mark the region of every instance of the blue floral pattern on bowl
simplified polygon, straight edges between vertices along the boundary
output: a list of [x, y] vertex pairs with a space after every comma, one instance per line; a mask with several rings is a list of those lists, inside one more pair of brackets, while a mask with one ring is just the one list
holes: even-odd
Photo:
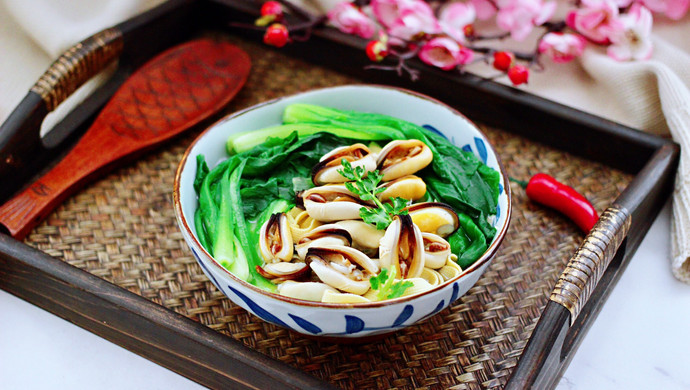
[[[487, 267], [498, 244], [492, 244], [491, 253], [456, 279], [418, 296], [404, 297], [389, 301], [366, 304], [325, 304], [291, 299], [261, 290], [240, 281], [209, 256], [194, 235], [193, 212], [196, 206], [196, 198], [192, 186], [195, 168], [193, 156], [202, 153], [210, 160], [217, 161], [225, 156], [224, 143], [229, 133], [225, 128], [245, 130], [249, 126], [267, 126], [279, 119], [286, 105], [296, 102], [314, 103], [346, 109], [366, 110], [367, 104], [382, 104], [382, 113], [404, 117], [412, 122], [423, 123], [427, 119], [435, 124], [423, 126], [468, 151], [497, 169], [500, 165], [494, 152], [481, 133], [468, 120], [442, 104], [413, 92], [387, 87], [345, 86], [313, 91], [281, 99], [242, 112], [237, 116], [220, 121], [200, 137], [189, 149], [176, 178], [175, 209], [183, 235], [199, 265], [212, 283], [236, 304], [266, 321], [303, 334], [324, 337], [356, 338], [395, 331], [428, 318], [445, 309], [475, 284]], [[510, 213], [509, 201], [505, 188], [501, 186], [502, 207], [497, 208], [499, 215], [493, 222], [503, 238]], [[504, 173], [502, 183], [508, 180]], [[408, 107], [400, 112], [399, 107]]]
[[[484, 140], [478, 137], [474, 137], [474, 143], [476, 150], [475, 152], [470, 144], [465, 144], [461, 146], [461, 149], [466, 152], [473, 153], [485, 164], [487, 163], [488, 159], [488, 151]], [[426, 129], [447, 139], [449, 138], [442, 132], [433, 126], [428, 124], [425, 124], [421, 126]], [[493, 221], [492, 225], [496, 226], [498, 222], [501, 215], [501, 211], [500, 204], [497, 204], [496, 215]], [[504, 189], [503, 185], [499, 183], [499, 195], [503, 194]], [[457, 146], [457, 145], [452, 137], [451, 142]]]
[[[405, 322], [412, 317], [415, 310], [413, 305], [407, 303], [390, 326], [367, 326], [365, 321], [357, 316], [351, 315], [344, 315], [343, 318], [345, 329], [343, 332], [331, 333], [333, 335], [351, 335], [365, 331], [393, 331], [406, 326]], [[227, 285], [230, 292], [236, 296], [248, 306], [248, 310], [258, 317], [265, 321], [293, 330], [300, 331], [279, 318], [262, 307], [237, 289]], [[321, 328], [315, 324], [293, 313], [287, 313], [288, 317], [302, 330], [314, 335], [317, 335], [323, 332]], [[204, 265], [196, 251], [192, 250], [197, 261], [206, 274], [216, 287], [219, 287], [217, 280], [206, 266]], [[427, 318], [437, 313], [446, 307], [446, 300], [441, 299], [432, 311], [422, 317]], [[447, 302], [449, 304], [453, 302], [458, 298], [459, 290], [458, 283], [454, 283], [451, 295]], [[223, 288], [217, 288], [227, 295], [229, 295]]]

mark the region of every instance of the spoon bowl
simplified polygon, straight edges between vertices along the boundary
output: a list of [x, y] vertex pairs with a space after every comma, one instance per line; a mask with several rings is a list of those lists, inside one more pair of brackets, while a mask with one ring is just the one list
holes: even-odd
[[188, 129], [220, 110], [238, 93], [247, 79], [251, 65], [249, 56], [238, 47], [226, 42], [202, 39], [187, 42], [169, 49], [155, 57], [134, 73], [113, 96], [78, 143], [55, 167], [16, 196], [0, 207], [0, 222], [15, 239], [22, 239], [58, 205], [85, 184], [111, 170], [123, 162], [133, 158]]

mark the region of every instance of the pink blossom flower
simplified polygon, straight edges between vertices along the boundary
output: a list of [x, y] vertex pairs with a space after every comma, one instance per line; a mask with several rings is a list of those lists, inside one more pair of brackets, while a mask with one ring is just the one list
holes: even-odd
[[639, 0], [639, 2], [653, 12], [664, 14], [671, 19], [675, 20], [679, 20], [687, 13], [690, 6], [690, 0]]
[[344, 33], [357, 35], [363, 38], [368, 39], [372, 37], [376, 30], [376, 24], [358, 8], [348, 1], [344, 1], [337, 4], [328, 12], [327, 16], [331, 24]]
[[460, 45], [460, 50], [457, 57], [458, 59], [458, 63], [461, 65], [465, 65], [471, 63], [474, 59], [474, 53], [472, 50]]
[[415, 0], [402, 2], [398, 6], [398, 17], [389, 25], [388, 34], [393, 37], [405, 40], [413, 40], [417, 39], [424, 34], [435, 34], [441, 32], [441, 27], [430, 6], [425, 2], [421, 0]]
[[545, 3], [541, 0], [499, 0], [497, 3], [499, 8], [496, 18], [496, 22], [499, 28], [510, 32], [512, 38], [518, 41], [522, 41], [528, 36], [535, 26], [541, 25], [549, 19], [554, 13], [556, 6], [556, 1], [550, 1]]
[[459, 65], [469, 63], [473, 58], [473, 52], [470, 50], [460, 45], [452, 39], [445, 37], [439, 37], [430, 40], [424, 44], [419, 53], [419, 58], [427, 64], [446, 70], [450, 70]]
[[633, 2], [633, 0], [614, 0], [614, 2], [618, 7], [620, 9], [625, 8], [632, 4]]
[[488, 0], [470, 0], [470, 4], [472, 4], [475, 9], [477, 16], [478, 20], [488, 20], [496, 14], [497, 9], [495, 4]]
[[638, 4], [633, 4], [628, 13], [621, 15], [620, 20], [624, 29], [614, 31], [609, 37], [612, 44], [607, 48], [607, 54], [611, 57], [619, 61], [636, 60], [642, 60], [647, 59], [651, 56], [653, 47], [651, 40], [652, 18], [651, 12], [645, 7]]
[[538, 51], [549, 56], [555, 63], [564, 63], [582, 55], [586, 42], [582, 36], [568, 33], [558, 33], [550, 32], [543, 37], [539, 43], [538, 47]]
[[389, 28], [398, 18], [402, 9], [412, 2], [414, 0], [372, 0], [370, 3], [372, 12], [376, 18], [384, 27]]
[[439, 22], [443, 31], [452, 38], [461, 43], [466, 43], [465, 26], [472, 24], [476, 18], [476, 13], [473, 5], [469, 3], [454, 2], [443, 8], [440, 14]]
[[615, 31], [622, 29], [621, 23], [618, 19], [619, 13], [617, 4], [612, 0], [582, 0], [580, 8], [568, 14], [566, 22], [570, 27], [595, 43], [604, 44], [609, 43], [609, 35]]

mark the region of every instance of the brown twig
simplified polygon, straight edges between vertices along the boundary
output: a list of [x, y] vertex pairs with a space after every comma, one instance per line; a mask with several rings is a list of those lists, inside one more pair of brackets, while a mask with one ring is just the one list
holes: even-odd
[[[531, 62], [535, 56], [535, 52], [511, 52], [515, 57], [517, 59], [524, 61]], [[497, 50], [487, 47], [465, 46], [468, 48], [477, 53], [485, 54], [490, 55], [497, 51]]]
[[292, 39], [296, 41], [303, 42], [308, 40], [313, 32], [314, 28], [319, 26], [325, 24], [328, 19], [327, 16], [320, 16], [322, 17], [312, 18], [308, 21], [299, 24], [287, 26], [290, 33], [297, 32], [304, 32], [301, 36], [291, 36]]
[[397, 64], [393, 65], [376, 65], [374, 64], [365, 66], [365, 69], [372, 69], [388, 71], [395, 71], [401, 77], [406, 71], [409, 75], [411, 81], [416, 81], [419, 77], [421, 71], [411, 68], [407, 63], [408, 60], [416, 57], [419, 51], [419, 47], [415, 45], [414, 47], [410, 48], [409, 46], [405, 47], [406, 51], [400, 51], [393, 49], [389, 49], [389, 57], [397, 58]]
[[416, 81], [419, 77], [420, 72], [417, 70], [409, 67], [404, 60], [400, 59], [396, 65], [378, 65], [374, 64], [365, 66], [364, 69], [373, 69], [387, 71], [395, 71], [399, 76], [403, 76], [404, 72], [408, 73], [411, 81]]
[[473, 42], [477, 41], [494, 40], [502, 40], [507, 38], [511, 36], [509, 32], [504, 32], [506, 33], [499, 33], [492, 35], [476, 35], [467, 36], [468, 41]]
[[[371, 64], [364, 68], [390, 71], [395, 71], [400, 77], [407, 73], [413, 82], [420, 77], [420, 71], [409, 66], [407, 61], [419, 55], [420, 46], [415, 42], [398, 38], [403, 44], [389, 49], [388, 58], [391, 62], [398, 62], [387, 65], [381, 64]], [[282, 17], [279, 23], [283, 23], [288, 30], [291, 40], [300, 42], [309, 40], [315, 28], [326, 24], [329, 18], [325, 15], [315, 16], [288, 0], [278, 0], [293, 16], [303, 20], [291, 25]], [[559, 32], [566, 29], [566, 24], [563, 20], [555, 22], [548, 22], [536, 27], [544, 28], [543, 32], [538, 38], [532, 52], [512, 52], [516, 59], [527, 63], [527, 66], [541, 72], [545, 68], [541, 63], [538, 47], [545, 35], [551, 32]], [[469, 44], [464, 46], [478, 54], [471, 64], [484, 61], [487, 65], [491, 65], [491, 58], [497, 50], [489, 47], [476, 46], [471, 43], [494, 40], [503, 40], [510, 37], [509, 31], [487, 35], [473, 34], [467, 37]], [[263, 31], [266, 27], [243, 23], [229, 23], [233, 27]], [[369, 4], [371, 0], [352, 0], [355, 5], [361, 8]], [[495, 9], [499, 10], [496, 0], [487, 0]], [[463, 73], [467, 64], [456, 67], [459, 72]], [[493, 79], [504, 76], [504, 73], [488, 78]], [[449, 0], [438, 0], [441, 4]]]
[[[314, 18], [310, 18], [310, 20], [296, 24], [291, 25], [286, 22], [283, 22], [288, 30], [291, 40], [302, 42], [308, 40], [313, 32], [314, 28], [324, 24], [327, 20], [326, 15]], [[227, 24], [232, 27], [258, 31], [265, 31], [266, 27], [264, 26], [253, 25], [255, 24], [231, 22]], [[300, 35], [292, 35], [295, 33], [303, 33]]]

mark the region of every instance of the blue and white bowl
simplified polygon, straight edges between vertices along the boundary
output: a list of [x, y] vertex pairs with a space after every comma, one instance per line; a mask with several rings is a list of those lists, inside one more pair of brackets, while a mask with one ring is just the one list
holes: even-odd
[[[204, 272], [217, 288], [235, 303], [264, 320], [306, 335], [332, 339], [359, 339], [395, 331], [429, 317], [442, 310], [468, 291], [474, 285], [490, 264], [507, 232], [511, 213], [510, 190], [506, 173], [497, 155], [485, 136], [476, 126], [460, 113], [446, 105], [429, 97], [407, 90], [382, 86], [353, 85], [314, 90], [266, 102], [228, 116], [214, 124], [196, 139], [185, 153], [176, 173], [174, 189], [174, 203], [177, 219], [184, 237]], [[226, 158], [226, 140], [230, 134], [260, 129], [279, 124], [285, 107], [296, 102], [317, 104], [341, 109], [381, 113], [407, 120], [439, 132], [456, 145], [475, 154], [489, 166], [501, 172], [501, 187], [496, 218], [493, 223], [498, 231], [482, 257], [460, 275], [424, 293], [380, 302], [350, 304], [313, 302], [286, 297], [262, 290], [237, 278], [211, 257], [198, 240], [193, 222], [198, 200], [193, 187], [196, 169], [196, 155], [204, 154], [210, 166]]]

